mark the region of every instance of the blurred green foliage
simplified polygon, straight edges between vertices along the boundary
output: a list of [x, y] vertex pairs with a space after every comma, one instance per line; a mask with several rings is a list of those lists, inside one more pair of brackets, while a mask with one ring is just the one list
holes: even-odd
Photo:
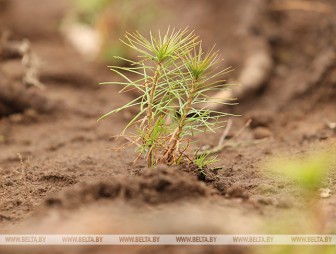
[[93, 25], [95, 21], [99, 15], [106, 7], [114, 1], [112, 0], [74, 0], [76, 8], [76, 10], [79, 15], [78, 17], [80, 21]]
[[[335, 230], [333, 227], [332, 219], [325, 209], [320, 201], [319, 190], [325, 183], [332, 170], [336, 169], [336, 151], [335, 147], [328, 148], [322, 151], [316, 151], [303, 156], [289, 157], [289, 156], [271, 159], [266, 165], [267, 169], [276, 174], [280, 174], [293, 181], [304, 190], [303, 195], [306, 201], [305, 205], [305, 209], [280, 211], [277, 215], [278, 220], [267, 220], [265, 230], [272, 229], [272, 233], [277, 234], [334, 234]], [[314, 245], [305, 246], [283, 245], [277, 246], [267, 246], [256, 248], [254, 253], [259, 254], [313, 254], [318, 253], [329, 254], [336, 253], [336, 246], [328, 245], [312, 246]]]
[[267, 168], [274, 172], [282, 174], [289, 178], [293, 180], [302, 187], [307, 190], [315, 190], [321, 187], [322, 184], [334, 164], [336, 160], [335, 155], [336, 154], [335, 149], [328, 150], [330, 151], [316, 152], [305, 156], [301, 158], [279, 158], [273, 159], [268, 162]]
[[[152, 28], [153, 21], [155, 21], [163, 12], [159, 2], [154, 0], [90, 0], [74, 0], [75, 4], [75, 19], [80, 22], [87, 24], [95, 28], [100, 34], [102, 41], [100, 56], [99, 57], [104, 60], [109, 62], [114, 61], [112, 62], [118, 61], [113, 57], [117, 55], [127, 58], [132, 58], [130, 50], [124, 45], [119, 42], [119, 39], [123, 37], [128, 32], [140, 31], [141, 32], [149, 30]], [[119, 59], [117, 64], [121, 64]]]

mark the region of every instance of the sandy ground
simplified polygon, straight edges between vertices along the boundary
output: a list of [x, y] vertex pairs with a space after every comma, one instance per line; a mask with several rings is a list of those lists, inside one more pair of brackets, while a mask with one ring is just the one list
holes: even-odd
[[[87, 62], [55, 30], [66, 8], [60, 1], [47, 1], [29, 0], [12, 2], [0, 15], [2, 24], [10, 28], [15, 38], [27, 37], [31, 41], [33, 49], [42, 61], [41, 80], [46, 84], [45, 97], [57, 107], [49, 113], [29, 112], [19, 112], [0, 118], [0, 182], [0, 232], [91, 233], [244, 233], [275, 232], [273, 227], [266, 228], [265, 223], [311, 208], [294, 184], [278, 176], [271, 177], [265, 173], [263, 162], [269, 158], [281, 154], [300, 154], [311, 149], [330, 146], [336, 143], [336, 131], [327, 127], [325, 120], [336, 121], [336, 46], [334, 38], [336, 30], [336, 20], [333, 14], [314, 11], [291, 10], [277, 11], [272, 4], [277, 1], [270, 1], [265, 4], [262, 15], [255, 22], [248, 16], [255, 3], [248, 4], [244, 1], [214, 1], [211, 5], [204, 1], [196, 1], [189, 13], [178, 23], [182, 26], [187, 24], [198, 29], [208, 42], [216, 42], [225, 58], [224, 65], [234, 66], [236, 70], [230, 78], [234, 80], [238, 76], [246, 58], [259, 46], [258, 40], [266, 41], [271, 50], [274, 66], [270, 76], [262, 87], [240, 100], [240, 105], [222, 109], [243, 116], [234, 118], [228, 141], [231, 145], [218, 154], [220, 170], [201, 181], [187, 169], [161, 167], [157, 169], [146, 169], [143, 160], [132, 166], [135, 154], [132, 148], [119, 151], [110, 151], [115, 145], [113, 136], [119, 134], [134, 112], [125, 112], [97, 123], [99, 117], [113, 108], [127, 102], [133, 95], [118, 94], [118, 87], [98, 86], [99, 82], [113, 80], [113, 76], [102, 63]], [[113, 250], [117, 253], [184, 253], [250, 253], [248, 248], [216, 247], [181, 247], [119, 248], [103, 248], [49, 249], [48, 253], [102, 253]], [[327, 186], [332, 191], [331, 197], [320, 201], [330, 219], [326, 228], [333, 228], [336, 200], [333, 174]], [[11, 80], [18, 80], [17, 65], [13, 63], [1, 63], [0, 71]], [[215, 146], [221, 132], [199, 137], [198, 144]], [[279, 226], [276, 230], [283, 232], [296, 232], [298, 221], [283, 229]], [[332, 1], [319, 1], [335, 12], [336, 4]], [[177, 16], [186, 4], [185, 0], [175, 5]], [[25, 253], [45, 253], [45, 249], [25, 249]], [[10, 253], [24, 250], [9, 248], [0, 253]], [[232, 138], [242, 127], [242, 133], [238, 137]], [[243, 127], [250, 118], [252, 122], [249, 127]], [[315, 230], [308, 227], [305, 232]]]

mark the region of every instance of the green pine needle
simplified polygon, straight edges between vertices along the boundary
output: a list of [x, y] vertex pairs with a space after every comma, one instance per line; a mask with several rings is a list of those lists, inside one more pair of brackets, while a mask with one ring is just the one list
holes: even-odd
[[140, 96], [125, 105], [111, 111], [100, 118], [104, 118], [110, 115], [135, 106], [139, 107], [139, 112], [127, 125], [122, 135], [125, 135], [127, 128], [135, 127], [136, 133], [127, 138], [132, 144], [136, 144], [139, 155], [145, 157], [149, 167], [162, 163], [172, 165], [179, 164], [187, 161], [203, 168], [215, 161], [204, 156], [196, 156], [195, 152], [191, 152], [190, 146], [192, 142], [192, 138], [195, 134], [207, 131], [214, 131], [223, 125], [223, 118], [228, 114], [221, 112], [215, 112], [205, 108], [200, 108], [196, 105], [204, 105], [208, 100], [207, 92], [227, 88], [222, 78], [230, 69], [219, 69], [221, 61], [213, 47], [208, 53], [203, 48], [201, 43], [193, 31], [189, 33], [188, 29], [178, 30], [168, 28], [166, 32], [162, 35], [160, 31], [154, 35], [151, 31], [148, 38], [138, 33], [128, 33], [122, 42], [131, 48], [139, 54], [139, 60], [122, 59], [131, 65], [127, 67], [110, 66], [110, 69], [125, 81], [119, 82], [105, 82], [101, 84], [123, 85], [122, 93], [134, 89], [140, 92]]

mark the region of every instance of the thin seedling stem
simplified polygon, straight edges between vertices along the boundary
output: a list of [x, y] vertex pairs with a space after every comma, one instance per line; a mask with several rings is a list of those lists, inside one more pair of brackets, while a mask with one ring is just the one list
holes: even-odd
[[183, 130], [184, 125], [185, 127], [185, 122], [190, 111], [194, 96], [195, 86], [194, 82], [191, 82], [191, 86], [190, 95], [188, 98], [187, 103], [184, 110], [184, 114], [181, 117], [178, 128], [176, 132], [174, 132], [171, 145], [166, 153], [163, 158], [164, 159], [166, 158], [168, 163], [172, 163], [170, 162], [174, 161], [174, 153], [177, 149], [178, 140], [180, 140], [180, 137]]
[[[152, 105], [153, 105], [155, 95], [158, 82], [159, 78], [159, 75], [161, 67], [161, 63], [158, 63], [154, 74], [152, 85], [149, 98], [147, 113], [147, 119], [148, 123], [147, 126], [148, 130], [152, 130], [154, 124], [153, 109]], [[149, 149], [147, 157], [147, 161], [148, 167], [151, 167], [153, 164], [153, 146], [152, 143], [149, 147]]]

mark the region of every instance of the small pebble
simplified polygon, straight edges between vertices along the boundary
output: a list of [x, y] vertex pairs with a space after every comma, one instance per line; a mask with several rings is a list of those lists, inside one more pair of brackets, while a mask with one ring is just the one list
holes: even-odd
[[331, 190], [328, 188], [322, 188], [318, 190], [320, 191], [320, 197], [323, 198], [329, 198], [331, 193]]
[[334, 122], [326, 121], [326, 123], [327, 127], [334, 130], [335, 128], [336, 130], [336, 122]]

